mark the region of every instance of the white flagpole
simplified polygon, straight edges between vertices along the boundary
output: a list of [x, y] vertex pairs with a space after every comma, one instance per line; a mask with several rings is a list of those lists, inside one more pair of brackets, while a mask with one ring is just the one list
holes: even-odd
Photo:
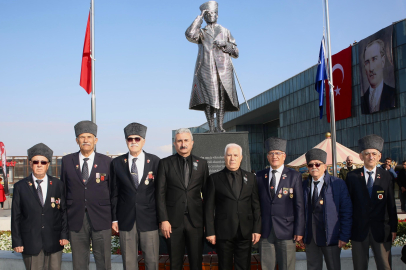
[[326, 33], [327, 37], [328, 61], [329, 83], [330, 107], [330, 116], [331, 134], [332, 156], [333, 176], [337, 177], [337, 162], [336, 139], [336, 133], [335, 116], [334, 95], [334, 91], [332, 71], [331, 49], [330, 34], [329, 15], [328, 0], [325, 0], [326, 18], [327, 29]]
[[96, 123], [96, 105], [95, 84], [95, 53], [94, 32], [94, 0], [91, 0], [91, 41], [90, 39], [91, 45], [91, 59], [92, 63], [91, 67], [92, 71], [92, 88], [91, 107], [91, 119], [93, 123]]

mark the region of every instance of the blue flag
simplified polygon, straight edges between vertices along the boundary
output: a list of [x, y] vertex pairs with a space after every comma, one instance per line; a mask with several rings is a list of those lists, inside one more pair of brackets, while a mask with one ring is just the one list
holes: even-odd
[[325, 85], [324, 80], [328, 79], [326, 71], [326, 65], [324, 53], [324, 36], [321, 43], [318, 65], [315, 84], [315, 90], [318, 92], [319, 96], [319, 101], [320, 119], [322, 119], [323, 115], [323, 111], [324, 95]]

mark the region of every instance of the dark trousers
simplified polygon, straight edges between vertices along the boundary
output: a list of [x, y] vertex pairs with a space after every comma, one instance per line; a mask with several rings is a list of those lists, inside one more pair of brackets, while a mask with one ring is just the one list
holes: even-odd
[[24, 263], [27, 270], [59, 270], [61, 269], [62, 257], [62, 251], [57, 252], [53, 253], [48, 253], [41, 250], [39, 254], [35, 255], [26, 255], [22, 254]]
[[170, 262], [170, 270], [179, 270], [183, 269], [183, 262], [186, 246], [190, 267], [191, 270], [195, 270], [202, 269], [203, 232], [203, 228], [195, 228], [190, 220], [189, 215], [185, 214], [183, 224], [177, 228], [172, 227], [172, 234], [171, 232], [170, 237], [166, 240], [169, 252]]
[[399, 191], [399, 197], [401, 206], [401, 210], [404, 211], [406, 211], [406, 192], [402, 192], [401, 188]]
[[228, 240], [216, 239], [216, 251], [218, 255], [218, 262], [220, 270], [228, 270], [233, 269], [233, 258], [234, 260], [234, 270], [246, 270], [250, 269], [251, 265], [251, 252], [252, 240], [243, 238], [240, 228], [239, 226], [237, 232], [233, 238]]
[[317, 246], [312, 238], [310, 244], [306, 245], [306, 249], [307, 269], [310, 270], [322, 270], [323, 266], [323, 256], [328, 270], [340, 270], [341, 268], [340, 256], [341, 250], [338, 245], [330, 246], [322, 246], [324, 247]]

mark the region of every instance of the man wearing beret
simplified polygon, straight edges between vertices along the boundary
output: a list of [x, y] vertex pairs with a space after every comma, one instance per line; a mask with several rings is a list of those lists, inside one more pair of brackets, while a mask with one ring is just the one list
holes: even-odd
[[341, 270], [340, 257], [341, 249], [349, 240], [351, 234], [352, 216], [352, 206], [347, 187], [344, 180], [329, 175], [326, 171], [327, 153], [321, 149], [313, 148], [305, 154], [307, 166], [310, 174], [309, 178], [303, 181], [303, 195], [304, 199], [306, 223], [304, 239], [300, 244], [306, 244], [306, 248], [307, 270], [322, 270], [323, 266], [323, 255], [328, 270]]
[[160, 160], [157, 156], [144, 152], [143, 149], [145, 142], [147, 127], [138, 123], [131, 123], [124, 128], [125, 138], [129, 152], [112, 160], [110, 170], [111, 184], [112, 222], [112, 229], [117, 232], [120, 232], [120, 245], [122, 253], [124, 269], [138, 269], [138, 248], [139, 242], [144, 255], [145, 265], [147, 270], [158, 270], [159, 262], [159, 243], [158, 224], [156, 211], [155, 194], [155, 178], [157, 174], [158, 166]]
[[381, 167], [377, 167], [377, 164], [381, 158], [384, 142], [383, 138], [373, 134], [364, 137], [358, 141], [358, 143], [361, 153], [359, 154], [360, 158], [364, 163], [364, 167], [354, 170], [347, 175], [347, 181], [346, 181], [353, 206], [353, 220], [351, 237], [353, 261], [354, 269], [367, 269], [369, 257], [369, 246], [371, 246], [376, 263], [377, 269], [391, 269], [391, 245], [396, 237], [397, 227], [397, 214], [390, 173]]
[[90, 121], [81, 121], [75, 125], [76, 141], [81, 151], [67, 155], [62, 158], [61, 173], [61, 179], [65, 185], [69, 228], [72, 251], [73, 269], [78, 270], [89, 269], [90, 245], [91, 240], [93, 252], [97, 270], [111, 270], [111, 214], [110, 191], [109, 187], [110, 183], [110, 168], [111, 158], [94, 151], [97, 141], [97, 125]]
[[166, 240], [169, 251], [170, 265], [170, 270], [179, 270], [183, 269], [183, 261], [186, 247], [191, 270], [195, 270], [202, 269], [202, 259], [203, 231], [204, 223], [202, 194], [205, 198], [205, 192], [206, 180], [209, 175], [207, 161], [191, 154], [193, 146], [193, 137], [189, 129], [182, 128], [175, 131], [174, 145], [177, 153], [161, 160], [158, 169], [158, 174], [156, 180], [156, 194], [158, 218], [161, 223], [161, 231]]
[[53, 151], [43, 143], [40, 143], [27, 150], [32, 172], [30, 175], [14, 185], [14, 192], [12, 204], [11, 226], [12, 240], [12, 246], [15, 252], [22, 253], [24, 263], [27, 270], [41, 270], [45, 269], [56, 270], [60, 270], [62, 261], [62, 251], [65, 245], [69, 243], [68, 238], [68, 231], [64, 185], [60, 180], [47, 174]]
[[270, 168], [260, 171], [256, 174], [261, 205], [262, 227], [261, 240], [259, 246], [261, 258], [261, 265], [263, 270], [274, 270], [277, 263], [280, 270], [294, 270], [296, 261], [296, 246], [295, 242], [300, 242], [304, 234], [304, 208], [302, 184], [302, 178], [299, 172], [284, 167], [287, 140], [271, 137], [265, 141], [265, 149], [267, 153], [267, 158], [270, 164]]
[[207, 195], [205, 198], [206, 238], [211, 244], [216, 245], [216, 249], [218, 257], [219, 270], [226, 270], [230, 269], [241, 270], [247, 270], [251, 268], [251, 246], [256, 244], [260, 240], [261, 224], [261, 217], [257, 182], [254, 174], [248, 172], [240, 168], [242, 157], [242, 149], [239, 145], [231, 143], [226, 146], [224, 155], [225, 163], [225, 168], [221, 171], [210, 175], [207, 185]]

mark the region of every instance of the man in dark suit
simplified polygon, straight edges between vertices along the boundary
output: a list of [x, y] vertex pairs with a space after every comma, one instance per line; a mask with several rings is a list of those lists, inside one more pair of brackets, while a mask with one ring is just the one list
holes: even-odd
[[406, 207], [406, 161], [405, 159], [402, 163], [402, 168], [399, 172], [398, 174], [397, 181], [399, 188], [399, 196], [401, 205], [401, 209], [402, 213], [405, 213]]
[[391, 261], [391, 245], [396, 237], [397, 227], [398, 222], [397, 217], [395, 201], [389, 172], [380, 167], [376, 166], [380, 159], [384, 143], [384, 140], [379, 136], [372, 134], [364, 137], [357, 142], [361, 151], [359, 155], [365, 166], [348, 173], [347, 180], [347, 184], [353, 207], [353, 220], [351, 238], [354, 269], [367, 269], [369, 257], [369, 246], [371, 246], [375, 259], [377, 269], [390, 269]]
[[371, 42], [365, 47], [364, 54], [364, 64], [366, 76], [370, 85], [367, 90], [361, 98], [361, 110], [363, 114], [369, 114], [392, 108], [396, 106], [396, 89], [386, 84], [384, 81], [385, 53], [385, 44], [380, 38]]
[[156, 187], [156, 194], [158, 218], [161, 223], [161, 230], [167, 241], [170, 259], [170, 266], [171, 270], [180, 270], [183, 266], [183, 258], [186, 246], [191, 270], [202, 269], [203, 219], [203, 206], [202, 193], [204, 199], [206, 180], [209, 175], [207, 161], [190, 154], [193, 147], [193, 138], [189, 129], [177, 129], [175, 133], [174, 144], [177, 154], [168, 157], [161, 160], [159, 164]]
[[327, 157], [327, 153], [321, 149], [313, 148], [305, 154], [307, 164], [310, 176], [303, 182], [303, 186], [306, 224], [305, 230], [304, 241], [306, 245], [307, 270], [322, 270], [323, 266], [323, 256], [328, 270], [340, 270], [341, 266], [340, 255], [342, 247], [348, 243], [351, 234], [352, 216], [352, 206], [347, 187], [344, 180], [330, 175], [326, 172], [327, 168], [326, 163]]
[[24, 263], [27, 270], [41, 270], [45, 269], [56, 270], [60, 270], [62, 261], [62, 251], [65, 245], [69, 243], [68, 238], [68, 230], [64, 187], [62, 181], [47, 174], [53, 151], [43, 143], [40, 143], [27, 150], [32, 174], [31, 174], [14, 185], [14, 192], [12, 206], [11, 224], [12, 242], [12, 246], [15, 252], [22, 253]]
[[277, 263], [280, 270], [291, 270], [295, 269], [296, 257], [296, 246], [295, 241], [300, 242], [304, 234], [304, 208], [302, 184], [302, 178], [299, 172], [284, 167], [287, 140], [271, 137], [265, 141], [265, 149], [267, 152], [267, 158], [271, 166], [270, 168], [257, 172], [256, 176], [258, 182], [259, 196], [261, 204], [262, 224], [262, 228], [260, 245], [261, 265], [263, 270], [274, 270]]
[[111, 213], [110, 192], [109, 188], [110, 180], [110, 168], [111, 158], [94, 151], [97, 140], [97, 125], [90, 121], [81, 121], [75, 125], [76, 141], [80, 148], [79, 152], [67, 155], [62, 158], [61, 171], [61, 180], [65, 183], [68, 221], [72, 251], [73, 269], [78, 270], [89, 269], [90, 245], [90, 238], [92, 241], [92, 246], [97, 270], [111, 270]]
[[251, 263], [251, 245], [256, 243], [260, 240], [261, 224], [261, 217], [258, 193], [258, 188], [255, 175], [240, 168], [242, 157], [242, 148], [236, 144], [228, 144], [225, 149], [224, 157], [226, 166], [222, 171], [212, 174], [208, 180], [205, 201], [206, 233], [206, 238], [211, 244], [216, 245], [220, 270], [233, 269], [233, 259], [234, 261], [234, 269], [239, 270], [246, 270], [250, 269]]
[[147, 270], [158, 270], [159, 262], [159, 242], [158, 225], [155, 200], [155, 178], [157, 174], [158, 166], [160, 160], [157, 156], [144, 152], [143, 149], [145, 142], [147, 127], [138, 123], [131, 123], [124, 128], [125, 138], [129, 152], [112, 160], [110, 172], [111, 181], [112, 225], [112, 229], [120, 233], [120, 245], [122, 253], [124, 269], [138, 269], [138, 248], [139, 242], [144, 255], [145, 265]]

